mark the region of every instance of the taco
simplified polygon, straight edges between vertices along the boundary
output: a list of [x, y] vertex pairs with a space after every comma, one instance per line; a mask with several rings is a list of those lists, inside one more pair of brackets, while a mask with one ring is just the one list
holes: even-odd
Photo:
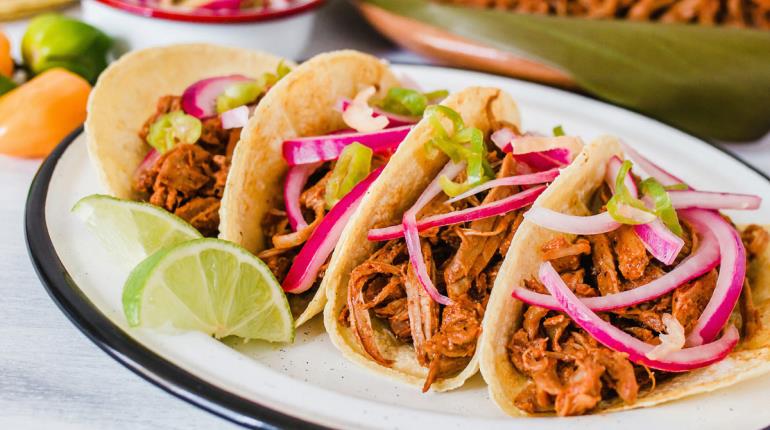
[[[508, 258], [502, 266], [488, 306], [480, 348], [481, 371], [498, 406], [509, 415], [546, 414], [577, 415], [649, 406], [730, 385], [770, 370], [770, 295], [768, 229], [755, 225], [736, 228], [718, 209], [755, 209], [761, 204], [757, 196], [696, 191], [613, 138], [604, 137], [588, 146], [539, 199], [527, 215], [511, 245]], [[633, 162], [624, 159], [624, 149]], [[642, 171], [651, 176], [642, 181]]]
[[222, 238], [242, 245], [265, 262], [286, 292], [298, 326], [323, 310], [326, 296], [321, 284], [327, 261], [344, 229], [369, 185], [376, 180], [390, 156], [409, 132], [427, 105], [442, 96], [442, 92], [424, 93], [413, 89], [402, 88], [386, 63], [372, 56], [353, 51], [340, 51], [319, 55], [305, 62], [277, 84], [256, 108], [253, 120], [244, 128], [241, 141], [236, 149], [222, 204]]
[[293, 64], [272, 55], [240, 49], [202, 44], [191, 44], [141, 50], [129, 53], [111, 65], [100, 77], [90, 97], [85, 127], [90, 157], [104, 188], [115, 197], [146, 201], [163, 208], [189, 222], [205, 236], [217, 236], [220, 222], [219, 209], [234, 151], [250, 111]]
[[[459, 387], [478, 370], [476, 348], [489, 292], [511, 239], [522, 219], [523, 208], [531, 204], [582, 146], [578, 139], [566, 136], [561, 137], [521, 136], [518, 131], [519, 113], [513, 100], [500, 89], [474, 87], [451, 95], [440, 105], [428, 109], [423, 120], [413, 129], [384, 170], [380, 180], [371, 187], [340, 243], [326, 272], [328, 302], [324, 312], [325, 325], [335, 346], [349, 359], [376, 372], [423, 388], [443, 391]], [[514, 147], [508, 144], [515, 137]]]

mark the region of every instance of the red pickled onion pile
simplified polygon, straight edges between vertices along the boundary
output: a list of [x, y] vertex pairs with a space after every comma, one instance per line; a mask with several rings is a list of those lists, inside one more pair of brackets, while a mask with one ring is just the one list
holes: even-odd
[[[383, 116], [388, 119], [388, 123], [387, 127], [395, 127], [407, 125], [415, 125], [420, 119], [419, 117], [415, 117], [399, 115], [384, 111], [375, 107], [372, 107], [373, 113], [372, 117], [377, 118], [375, 117]], [[340, 112], [343, 113], [353, 104], [352, 100], [343, 97], [337, 104], [335, 108]]]
[[668, 353], [657, 359], [647, 357], [655, 347], [640, 340], [624, 332], [603, 319], [587, 307], [567, 286], [548, 261], [541, 265], [539, 272], [539, 278], [545, 287], [558, 303], [561, 310], [565, 312], [571, 319], [599, 342], [611, 349], [628, 355], [629, 360], [652, 368], [670, 372], [683, 372], [703, 367], [724, 359], [736, 345], [739, 339], [739, 334], [735, 326], [731, 325], [726, 329], [724, 334], [719, 340], [703, 345], [686, 348]]
[[381, 153], [394, 151], [411, 130], [413, 126], [407, 125], [371, 132], [348, 132], [319, 136], [297, 138], [284, 141], [282, 147], [284, 160], [291, 166], [333, 160], [337, 159], [345, 147], [353, 142], [357, 142], [372, 149], [376, 153]]
[[282, 287], [284, 291], [296, 294], [304, 292], [312, 287], [317, 277], [318, 272], [333, 251], [348, 221], [357, 208], [368, 188], [377, 178], [381, 173], [384, 167], [380, 167], [372, 172], [363, 180], [357, 184], [338, 202], [332, 208], [325, 216], [310, 236], [294, 260], [292, 265], [283, 282]]
[[229, 86], [235, 83], [252, 81], [253, 80], [241, 75], [231, 75], [209, 78], [198, 81], [188, 87], [183, 93], [181, 102], [184, 112], [197, 118], [202, 119], [208, 118], [216, 115], [216, 100]]
[[288, 170], [284, 185], [284, 197], [285, 207], [288, 219], [291, 226], [294, 231], [298, 231], [308, 226], [306, 221], [303, 216], [300, 205], [300, 196], [308, 179], [316, 169], [320, 167], [322, 163], [314, 163], [310, 164], [291, 166]]
[[[698, 192], [689, 187], [687, 191], [669, 191], [673, 206], [679, 210], [677, 214], [692, 224], [702, 239], [697, 249], [674, 269], [649, 283], [627, 291], [600, 297], [578, 298], [569, 289], [548, 261], [540, 266], [539, 278], [551, 295], [541, 294], [519, 287], [513, 289], [512, 296], [529, 304], [565, 312], [569, 317], [601, 343], [614, 350], [628, 354], [630, 361], [665, 371], [678, 372], [703, 367], [723, 359], [737, 344], [739, 335], [733, 324], [726, 328], [721, 338], [715, 340], [728, 323], [732, 312], [740, 296], [746, 273], [746, 253], [739, 232], [715, 210], [720, 209], [750, 209], [758, 207], [761, 201], [760, 197], [742, 194]], [[643, 342], [615, 327], [594, 313], [630, 306], [658, 298], [713, 269], [718, 264], [720, 268], [713, 294], [686, 341], [687, 348], [660, 353], [653, 352], [654, 346]], [[562, 214], [536, 206], [524, 216], [536, 224], [561, 232], [577, 234], [595, 234], [613, 230], [613, 220], [606, 213], [585, 217]], [[636, 232], [653, 255], [666, 264], [672, 264], [681, 249], [679, 237], [675, 235], [657, 218], [651, 223], [635, 226]], [[625, 147], [626, 151], [642, 169], [665, 186], [684, 184], [681, 180], [649, 161], [631, 148]], [[612, 188], [620, 166], [620, 160], [614, 157], [608, 164], [606, 179]], [[638, 192], [630, 174], [623, 180], [635, 198]]]

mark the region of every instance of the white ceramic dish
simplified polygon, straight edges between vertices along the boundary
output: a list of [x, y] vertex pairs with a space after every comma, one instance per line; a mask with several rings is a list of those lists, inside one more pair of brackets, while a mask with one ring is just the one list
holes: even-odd
[[[765, 407], [770, 394], [770, 375], [723, 390], [649, 408], [610, 414], [570, 418], [540, 418], [512, 419], [501, 413], [489, 399], [483, 380], [477, 375], [461, 389], [444, 394], [421, 394], [416, 390], [369, 373], [344, 360], [324, 334], [320, 318], [301, 328], [293, 345], [233, 342], [225, 344], [198, 333], [165, 335], [145, 330], [127, 329], [120, 305], [121, 286], [129, 270], [109, 255], [68, 210], [81, 196], [101, 191], [88, 162], [83, 135], [62, 144], [43, 167], [32, 188], [27, 210], [27, 237], [33, 262], [55, 301], [81, 329], [103, 349], [137, 373], [174, 394], [236, 422], [247, 425], [272, 425], [283, 427], [319, 425], [337, 428], [421, 428], [462, 429], [475, 428], [580, 429], [621, 427], [626, 429], [675, 428], [759, 428], [770, 424], [770, 408]], [[479, 73], [433, 67], [395, 65], [396, 71], [406, 73], [426, 89], [440, 87], [455, 90], [471, 85], [497, 86], [509, 92], [520, 104], [525, 129], [548, 132], [555, 124], [588, 140], [604, 133], [615, 134], [695, 186], [713, 190], [753, 192], [770, 202], [770, 181], [725, 153], [697, 139], [642, 116], [577, 95], [529, 83]], [[732, 214], [737, 222], [769, 222], [770, 209], [766, 203], [759, 211]]]
[[[92, 0], [84, 0], [82, 4], [82, 16], [85, 21], [96, 25], [116, 40], [117, 53], [150, 47], [184, 43], [202, 42], [267, 51], [286, 58], [297, 59], [312, 36], [314, 29], [315, 12], [307, 11], [263, 21], [224, 24], [215, 23], [186, 22], [141, 16]], [[317, 0], [300, 0], [300, 3], [311, 3]]]

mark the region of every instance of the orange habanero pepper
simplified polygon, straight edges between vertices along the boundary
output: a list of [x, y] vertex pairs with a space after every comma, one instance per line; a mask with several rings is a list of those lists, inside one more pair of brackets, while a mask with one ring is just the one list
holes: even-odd
[[90, 84], [81, 77], [64, 69], [57, 68], [46, 71], [0, 98], [0, 153], [20, 157], [42, 157], [47, 155], [61, 140], [85, 121], [87, 101], [91, 88]]

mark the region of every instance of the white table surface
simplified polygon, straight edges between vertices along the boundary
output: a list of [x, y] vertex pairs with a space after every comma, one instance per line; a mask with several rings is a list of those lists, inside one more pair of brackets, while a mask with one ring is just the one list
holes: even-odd
[[[35, 274], [28, 257], [23, 234], [24, 203], [29, 185], [40, 164], [40, 160], [21, 160], [0, 155], [0, 290], [0, 429], [70, 429], [232, 429], [237, 427], [175, 398], [141, 379], [107, 356], [73, 326], [50, 299]], [[361, 22], [352, 7], [342, 0], [330, 0], [330, 4], [316, 11], [317, 35], [304, 50], [305, 56], [332, 49], [345, 48], [360, 49], [395, 61], [429, 62], [423, 58], [396, 48]], [[770, 174], [770, 134], [752, 144], [721, 144], [766, 174]], [[17, 46], [26, 22], [19, 21], [0, 24]], [[66, 12], [78, 16], [79, 10], [75, 7]]]

